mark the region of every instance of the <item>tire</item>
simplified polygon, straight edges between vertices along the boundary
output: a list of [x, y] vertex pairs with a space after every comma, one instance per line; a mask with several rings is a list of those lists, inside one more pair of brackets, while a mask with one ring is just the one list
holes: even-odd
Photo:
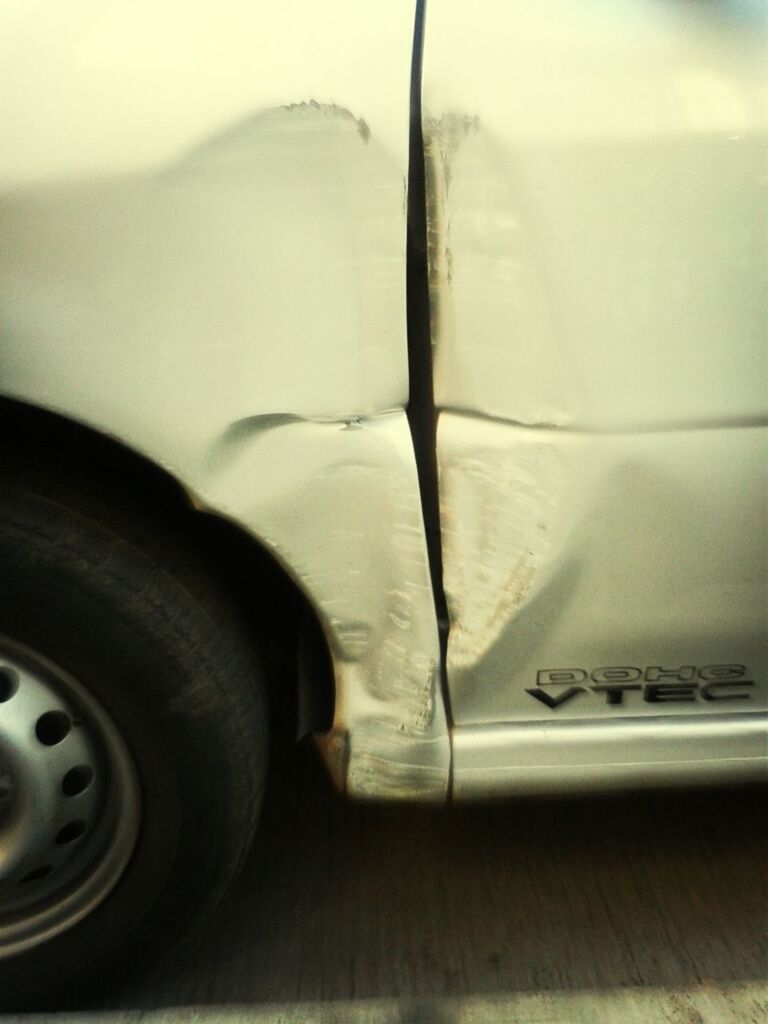
[[[72, 711], [72, 732], [108, 749], [100, 823], [110, 809], [110, 851], [115, 849], [120, 834], [125, 866], [80, 920], [49, 936], [33, 935], [29, 946], [0, 945], [0, 1010], [65, 1008], [111, 976], [150, 964], [159, 944], [168, 946], [215, 906], [241, 865], [255, 831], [266, 769], [267, 707], [259, 663], [235, 604], [217, 583], [215, 575], [175, 530], [124, 510], [124, 502], [108, 498], [88, 481], [52, 483], [50, 474], [8, 479], [7, 467], [0, 474], [0, 671], [5, 658], [37, 659], [38, 676], [29, 675], [29, 685], [72, 687], [61, 699], [83, 702], [82, 720]], [[0, 904], [0, 937], [4, 919], [19, 931], [16, 919], [33, 920], [32, 912], [8, 901]], [[99, 876], [84, 854], [66, 852], [84, 879]], [[3, 718], [21, 707], [19, 694], [0, 703], [0, 756], [2, 760]], [[122, 787], [118, 810], [115, 796], [123, 768], [133, 782]], [[54, 892], [44, 906], [58, 908], [64, 898]], [[37, 776], [36, 748], [19, 755], [30, 759]], [[112, 727], [123, 747], [108, 745]], [[132, 838], [129, 852], [123, 839], [130, 825]], [[136, 790], [139, 807], [125, 801]], [[7, 668], [6, 679], [20, 678]]]

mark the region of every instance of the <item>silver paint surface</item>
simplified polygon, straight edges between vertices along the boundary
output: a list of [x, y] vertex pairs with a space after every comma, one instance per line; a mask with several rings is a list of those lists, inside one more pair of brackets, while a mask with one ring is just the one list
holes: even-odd
[[[612, 5], [546, 0], [536, 5], [488, 0], [479, 9], [456, 3], [432, 3], [427, 8], [423, 92], [431, 292], [444, 576], [450, 621], [447, 673], [454, 724], [454, 794], [633, 785], [642, 780], [704, 781], [733, 774], [730, 713], [759, 713], [759, 724], [739, 756], [766, 757], [768, 524], [764, 481], [768, 423], [766, 195], [764, 166], [768, 142], [765, 4], [682, 5], [622, 0]], [[737, 699], [721, 703], [683, 692], [662, 701], [632, 690], [619, 705], [586, 691], [552, 709], [529, 693], [541, 670], [574, 668], [586, 676], [604, 666], [677, 668], [739, 664], [753, 686]], [[617, 772], [602, 736], [631, 737], [631, 764]], [[579, 724], [581, 761], [569, 759], [568, 729]], [[706, 755], [698, 751], [700, 729], [708, 730]], [[669, 748], [667, 763], [659, 767], [658, 743]], [[552, 685], [547, 692], [558, 698], [568, 685]]]
[[[175, 0], [144, 4], [41, 1], [2, 12], [0, 110], [7, 142], [0, 153], [0, 393], [81, 421], [146, 455], [182, 482], [194, 504], [237, 522], [274, 554], [315, 606], [331, 650], [337, 685], [336, 720], [322, 747], [338, 784], [358, 796], [444, 799], [449, 787], [450, 739], [439, 681], [439, 649], [414, 453], [406, 415], [405, 228], [412, 6], [404, 2], [370, 6], [344, 0], [260, 10], [242, 0], [192, 7]], [[485, 726], [548, 723], [554, 716], [525, 693], [540, 668], [742, 663], [756, 681], [752, 709], [765, 707], [766, 516], [762, 480], [766, 439], [765, 74], [760, 5], [685, 5], [619, 0], [616, 4], [485, 0], [479, 11], [457, 0], [433, 0], [427, 14], [424, 83], [431, 291], [445, 585], [451, 621], [447, 671], [456, 735], [488, 736]], [[686, 719], [691, 704], [600, 706], [581, 698], [558, 709], [557, 720], [642, 718], [650, 761], [663, 719]], [[482, 773], [506, 772], [518, 733], [509, 728], [507, 750], [489, 739]], [[543, 731], [534, 750], [545, 768], [552, 753]], [[456, 777], [476, 769], [457, 744]], [[696, 709], [714, 723], [719, 710], [704, 703]], [[730, 771], [724, 732], [722, 775]]]
[[675, 785], [768, 781], [768, 764], [765, 747], [765, 716], [758, 713], [697, 717], [689, 713], [687, 717], [602, 719], [549, 722], [532, 721], [513, 724], [457, 729], [453, 737], [456, 764], [453, 783], [456, 799], [473, 799], [500, 796], [510, 793], [533, 794], [580, 792], [626, 791]]
[[449, 738], [438, 683], [438, 643], [413, 449], [404, 409], [408, 394], [405, 306], [405, 219], [412, 5], [398, 2], [372, 11], [343, 0], [294, 13], [287, 7], [265, 12], [239, 0], [193, 10], [178, 0], [101, 7], [79, 0], [64, 14], [50, 2], [34, 14], [15, 9], [6, 18], [5, 74], [17, 87], [3, 95], [10, 145], [0, 158], [0, 393], [76, 419], [123, 442], [165, 468], [184, 485], [195, 505], [234, 520], [276, 556], [318, 612], [332, 655], [337, 687], [336, 719], [324, 746], [339, 784], [356, 796], [441, 798], [448, 788]]

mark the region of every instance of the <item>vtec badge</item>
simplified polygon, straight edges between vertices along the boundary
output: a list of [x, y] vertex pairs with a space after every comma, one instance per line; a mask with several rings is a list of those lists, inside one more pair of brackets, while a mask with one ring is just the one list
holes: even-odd
[[596, 695], [608, 705], [616, 706], [625, 704], [625, 695], [637, 691], [642, 692], [642, 700], [648, 703], [694, 702], [699, 701], [716, 702], [750, 700], [754, 681], [744, 678], [747, 671], [744, 665], [724, 664], [699, 667], [687, 665], [676, 668], [650, 666], [644, 669], [628, 666], [611, 666], [594, 669], [570, 668], [546, 669], [537, 671], [536, 686], [525, 691], [550, 709], [557, 710], [583, 693]]

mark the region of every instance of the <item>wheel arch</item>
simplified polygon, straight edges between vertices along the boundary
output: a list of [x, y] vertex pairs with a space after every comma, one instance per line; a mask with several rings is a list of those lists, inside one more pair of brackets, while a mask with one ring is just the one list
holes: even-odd
[[277, 728], [300, 736], [329, 730], [333, 722], [335, 691], [333, 665], [317, 612], [306, 595], [259, 538], [234, 521], [214, 510], [201, 507], [181, 480], [147, 456], [103, 432], [61, 414], [29, 403], [0, 396], [0, 437], [4, 437], [1, 466], [33, 466], [61, 479], [86, 481], [90, 487], [97, 478], [99, 491], [115, 501], [130, 515], [132, 509], [180, 533], [205, 560], [221, 585], [233, 596], [264, 657], [273, 721]]

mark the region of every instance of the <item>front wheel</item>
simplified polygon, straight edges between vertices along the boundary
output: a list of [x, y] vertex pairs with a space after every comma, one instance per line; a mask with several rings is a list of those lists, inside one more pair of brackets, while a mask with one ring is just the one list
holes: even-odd
[[102, 497], [27, 479], [0, 481], [0, 963], [0, 1009], [62, 1005], [66, 995], [106, 977], [110, 968], [145, 963], [158, 942], [168, 943], [216, 903], [243, 860], [254, 832], [265, 774], [267, 711], [258, 661], [235, 606], [191, 547], [150, 521], [128, 516]]

